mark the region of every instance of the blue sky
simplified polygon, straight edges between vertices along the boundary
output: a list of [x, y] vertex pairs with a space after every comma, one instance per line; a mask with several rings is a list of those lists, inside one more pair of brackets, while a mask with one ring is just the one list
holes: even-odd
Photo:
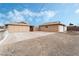
[[40, 4], [36, 3], [0, 3], [0, 25], [2, 25], [8, 23], [15, 22], [24, 21], [32, 25], [38, 25], [42, 24], [46, 22], [50, 22], [59, 21], [62, 23], [66, 24], [67, 25], [70, 23], [72, 23], [76, 25], [79, 25], [79, 4], [75, 3], [74, 4], [70, 3], [71, 4], [65, 3], [38, 3]]

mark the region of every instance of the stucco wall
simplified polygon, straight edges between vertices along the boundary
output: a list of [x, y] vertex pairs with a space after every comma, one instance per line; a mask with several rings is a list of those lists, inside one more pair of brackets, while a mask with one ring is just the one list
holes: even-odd
[[51, 26], [41, 26], [40, 29], [42, 31], [54, 32], [58, 32], [58, 25], [53, 25]]
[[39, 31], [39, 27], [33, 27], [33, 31]]
[[9, 25], [7, 28], [8, 31], [11, 32], [18, 32], [25, 31], [29, 31], [30, 29], [30, 27], [28, 26], [23, 26], [13, 25]]
[[59, 25], [58, 28], [59, 28], [59, 32], [64, 32], [64, 26]]
[[67, 28], [66, 26], [59, 25], [59, 32], [64, 32], [68, 29]]
[[64, 26], [64, 30], [67, 31], [67, 26]]

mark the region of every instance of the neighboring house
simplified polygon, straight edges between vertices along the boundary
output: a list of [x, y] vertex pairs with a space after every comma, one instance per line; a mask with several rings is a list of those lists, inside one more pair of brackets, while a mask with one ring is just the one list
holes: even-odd
[[33, 31], [39, 31], [39, 27], [38, 29], [39, 26], [34, 26]]
[[67, 31], [79, 31], [79, 26], [75, 26], [74, 24], [70, 23], [68, 27], [67, 25]]
[[69, 26], [67, 27], [67, 31], [79, 31], [79, 26], [76, 26], [72, 25], [74, 26]]
[[24, 22], [14, 22], [16, 23], [5, 24], [6, 30], [10, 32], [23, 32], [36, 31], [40, 31], [53, 32], [62, 32], [66, 31], [66, 26], [65, 25], [60, 23], [61, 22], [49, 22], [44, 24], [37, 27], [31, 26], [28, 24]]
[[38, 30], [40, 31], [53, 32], [62, 32], [66, 31], [66, 26], [65, 25], [60, 23], [61, 22], [49, 22], [47, 23], [46, 23], [42, 25], [39, 26]]
[[27, 31], [25, 32], [33, 31], [33, 26], [31, 26], [24, 22], [14, 22], [16, 23], [5, 24], [6, 30], [8, 30], [10, 32], [22, 32]]
[[5, 26], [0, 26], [0, 31], [5, 31]]

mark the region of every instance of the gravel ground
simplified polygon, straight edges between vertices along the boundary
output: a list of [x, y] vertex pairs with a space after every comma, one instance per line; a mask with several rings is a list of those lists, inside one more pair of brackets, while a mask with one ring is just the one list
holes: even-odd
[[[50, 34], [44, 36], [38, 37], [28, 40], [23, 40], [12, 43], [6, 44], [2, 44], [0, 47], [0, 55], [11, 56], [79, 56], [79, 36], [78, 32], [76, 36], [76, 32], [75, 34], [73, 33], [55, 33], [53, 34], [54, 33]], [[42, 34], [44, 34], [43, 32]]]

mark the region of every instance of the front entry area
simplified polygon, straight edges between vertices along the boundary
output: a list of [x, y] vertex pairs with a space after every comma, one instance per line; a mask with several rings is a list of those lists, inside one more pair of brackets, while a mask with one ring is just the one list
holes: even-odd
[[33, 26], [30, 26], [30, 31], [33, 31]]

